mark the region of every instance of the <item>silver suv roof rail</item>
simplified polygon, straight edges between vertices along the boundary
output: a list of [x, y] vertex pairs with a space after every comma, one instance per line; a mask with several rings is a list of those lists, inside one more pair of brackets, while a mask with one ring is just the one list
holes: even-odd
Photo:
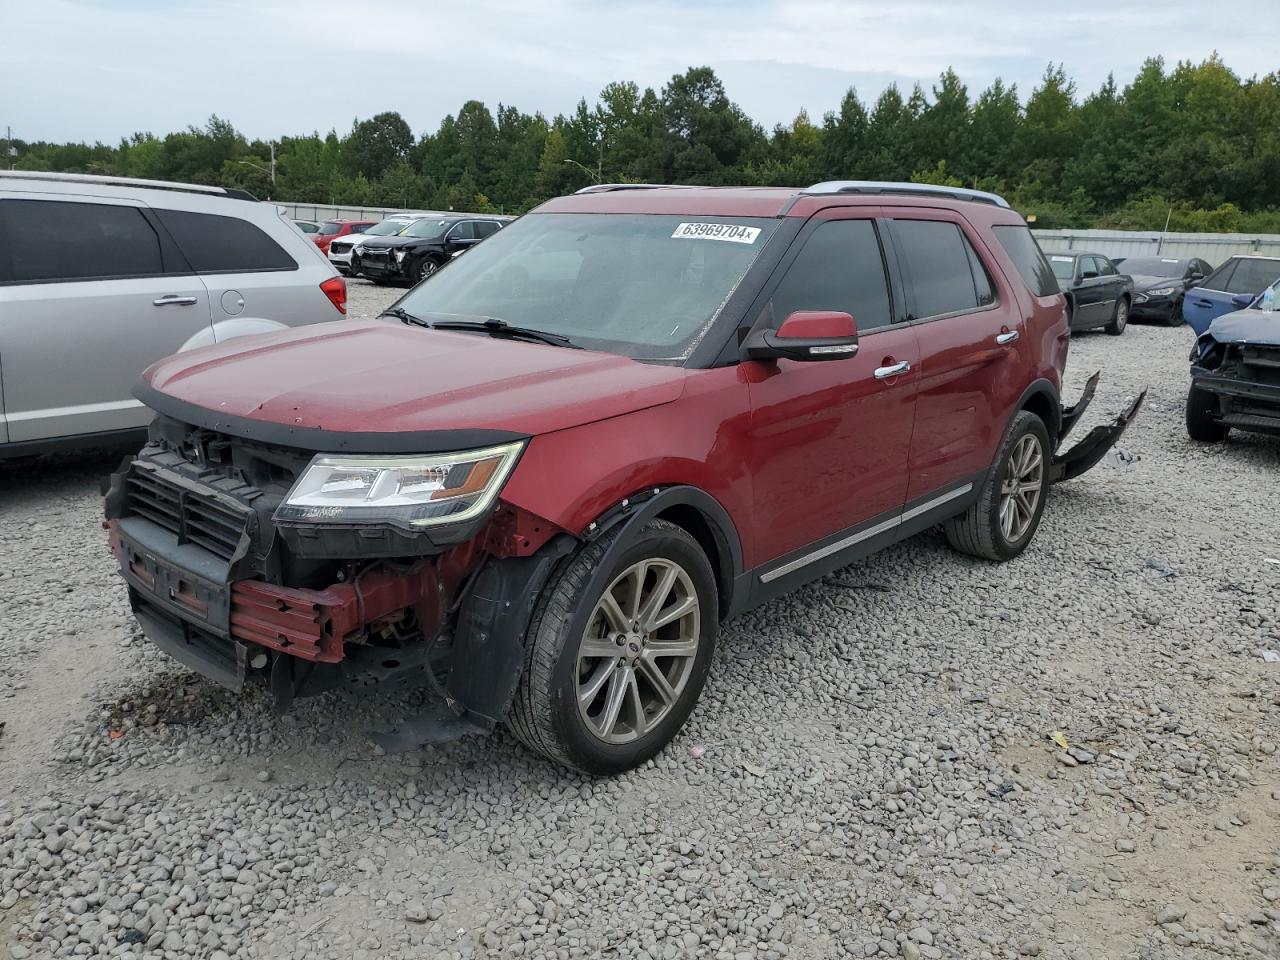
[[162, 189], [183, 192], [203, 193], [235, 199], [256, 201], [256, 197], [247, 191], [236, 188], [227, 188], [219, 186], [79, 173], [71, 173], [17, 170], [0, 170], [0, 178], [7, 178], [70, 183], [85, 183], [132, 188]]
[[897, 182], [841, 180], [817, 183], [804, 190], [805, 194], [890, 194], [930, 196], [985, 203], [1006, 208], [1010, 206], [1004, 198], [996, 194], [972, 189], [939, 185]]
[[668, 189], [696, 189], [697, 185], [683, 184], [624, 183], [601, 183], [578, 189], [574, 194], [585, 194], [629, 190]]

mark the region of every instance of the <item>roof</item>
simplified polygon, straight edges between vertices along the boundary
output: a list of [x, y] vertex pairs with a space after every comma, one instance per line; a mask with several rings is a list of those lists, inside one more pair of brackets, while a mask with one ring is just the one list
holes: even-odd
[[711, 187], [682, 185], [604, 184], [589, 187], [571, 196], [555, 198], [537, 208], [538, 212], [629, 213], [751, 217], [808, 216], [819, 209], [832, 206], [940, 206], [972, 213], [982, 209], [985, 218], [1008, 222], [1023, 222], [1000, 196], [979, 191], [924, 184], [862, 181], [829, 181], [806, 187]]
[[98, 186], [115, 187], [133, 190], [162, 190], [213, 195], [232, 199], [256, 201], [256, 197], [244, 190], [211, 185], [91, 174], [36, 171], [0, 170], [0, 182], [25, 180], [39, 183], [43, 186], [58, 185], [91, 184]]

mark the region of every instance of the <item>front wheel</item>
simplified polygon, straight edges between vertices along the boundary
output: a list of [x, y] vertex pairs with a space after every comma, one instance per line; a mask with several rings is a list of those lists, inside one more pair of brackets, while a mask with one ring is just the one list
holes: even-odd
[[1167, 326], [1174, 327], [1182, 326], [1184, 322], [1182, 314], [1182, 299], [1178, 299], [1170, 308], [1170, 312], [1165, 322]]
[[417, 275], [419, 281], [425, 280], [436, 273], [440, 267], [440, 263], [428, 255], [420, 264], [418, 268]]
[[636, 767], [656, 754], [678, 733], [697, 701], [710, 666], [718, 630], [718, 604], [714, 576], [706, 554], [686, 530], [657, 519], [647, 525], [617, 557], [601, 590], [588, 594], [589, 583], [617, 535], [615, 531], [581, 551], [546, 587], [529, 628], [527, 660], [506, 725], [524, 745], [552, 760], [594, 775], [612, 775]]
[[1122, 297], [1117, 300], [1112, 317], [1105, 329], [1108, 334], [1115, 336], [1122, 335], [1127, 325], [1129, 309], [1129, 302], [1127, 298]]
[[976, 501], [963, 513], [946, 521], [944, 528], [949, 544], [959, 551], [986, 559], [1001, 561], [1012, 559], [1022, 552], [1032, 540], [1042, 517], [1050, 482], [1051, 449], [1048, 432], [1043, 421], [1033, 413], [1024, 410], [1017, 413], [1001, 445], [994, 467], [983, 484]]
[[1185, 415], [1187, 432], [1191, 439], [1203, 443], [1219, 443], [1226, 439], [1229, 429], [1218, 420], [1218, 402], [1216, 396], [1200, 387], [1192, 386], [1188, 393]]

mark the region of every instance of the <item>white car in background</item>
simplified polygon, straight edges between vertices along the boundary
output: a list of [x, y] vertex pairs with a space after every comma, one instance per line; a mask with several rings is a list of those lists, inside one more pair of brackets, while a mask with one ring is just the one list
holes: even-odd
[[[393, 236], [399, 234], [405, 227], [421, 218], [421, 214], [394, 214], [363, 232], [340, 237], [331, 241], [327, 255], [330, 263], [344, 276], [359, 276], [358, 247], [365, 238], [376, 236]], [[353, 270], [353, 253], [357, 264]]]

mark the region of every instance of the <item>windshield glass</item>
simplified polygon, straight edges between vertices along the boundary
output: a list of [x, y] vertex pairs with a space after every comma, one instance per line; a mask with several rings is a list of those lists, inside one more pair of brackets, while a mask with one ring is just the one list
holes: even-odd
[[492, 318], [567, 337], [576, 345], [640, 359], [681, 361], [694, 348], [774, 231], [776, 221], [767, 218], [705, 217], [634, 214], [535, 214], [520, 218], [415, 288], [401, 303], [404, 309], [427, 320]]
[[407, 227], [406, 221], [401, 220], [395, 221], [389, 220], [385, 220], [368, 228], [364, 233], [365, 236], [386, 236], [397, 235]]
[[322, 235], [333, 235], [338, 233], [342, 225], [337, 223], [331, 223], [327, 222], [320, 225], [318, 232]]
[[1073, 277], [1074, 258], [1070, 256], [1060, 255], [1049, 255], [1049, 260], [1054, 274], [1060, 280], [1069, 280]]
[[402, 232], [403, 236], [426, 239], [434, 239], [444, 235], [452, 221], [425, 218], [414, 222]]
[[1130, 275], [1136, 275], [1162, 277], [1182, 277], [1185, 272], [1185, 265], [1183, 261], [1176, 259], [1150, 258], [1135, 258], [1126, 260], [1124, 264], [1124, 272]]

